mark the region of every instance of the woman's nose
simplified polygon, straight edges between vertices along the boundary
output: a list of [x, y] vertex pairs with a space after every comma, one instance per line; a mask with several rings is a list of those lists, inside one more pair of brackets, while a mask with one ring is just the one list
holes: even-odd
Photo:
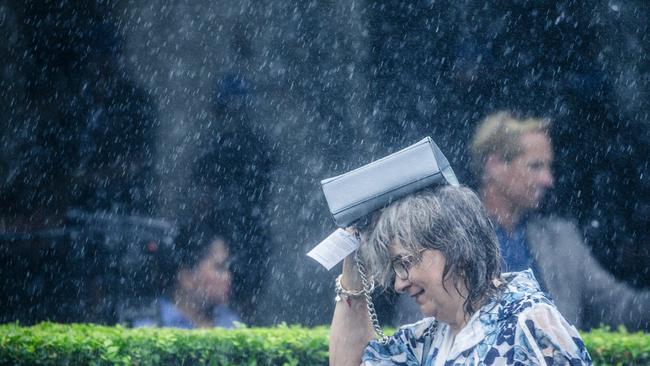
[[405, 292], [408, 287], [409, 285], [410, 287], [410, 281], [409, 283], [408, 279], [404, 280], [397, 276], [395, 276], [394, 288], [397, 293], [401, 293]]

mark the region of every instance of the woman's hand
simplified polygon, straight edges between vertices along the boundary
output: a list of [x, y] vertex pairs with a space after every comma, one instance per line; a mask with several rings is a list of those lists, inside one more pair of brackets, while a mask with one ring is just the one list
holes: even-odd
[[[373, 337], [374, 333], [368, 312], [365, 297], [356, 295], [345, 300], [337, 301], [331, 326], [329, 347], [330, 357], [330, 365], [361, 365], [361, 357], [366, 346]], [[343, 264], [343, 271], [341, 279], [341, 287], [349, 291], [357, 291], [363, 288], [361, 277], [354, 258], [355, 252], [345, 258]], [[348, 228], [348, 232], [355, 233]]]

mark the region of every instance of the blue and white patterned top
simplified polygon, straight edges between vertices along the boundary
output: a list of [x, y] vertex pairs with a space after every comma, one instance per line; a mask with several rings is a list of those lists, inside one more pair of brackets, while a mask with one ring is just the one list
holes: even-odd
[[428, 335], [434, 327], [435, 318], [426, 318], [414, 324], [403, 326], [391, 337], [388, 345], [384, 346], [373, 340], [364, 351], [362, 365], [407, 365], [444, 366], [461, 365], [470, 366], [489, 365], [591, 365], [592, 361], [575, 327], [569, 324], [559, 312], [555, 306], [541, 290], [531, 270], [521, 272], [504, 273], [502, 278], [505, 282], [505, 289], [492, 301], [479, 309], [470, 319], [464, 328], [453, 339], [448, 325], [439, 322], [433, 335]]

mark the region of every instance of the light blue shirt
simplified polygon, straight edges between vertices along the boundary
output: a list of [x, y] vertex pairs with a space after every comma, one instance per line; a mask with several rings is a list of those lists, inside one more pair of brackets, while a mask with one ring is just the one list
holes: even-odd
[[[198, 327], [168, 299], [160, 299], [158, 306], [158, 320], [154, 317], [149, 317], [138, 319], [133, 322], [133, 327], [169, 327], [187, 329], [193, 329]], [[215, 307], [213, 311], [213, 325], [216, 327], [227, 328], [227, 329], [235, 327], [236, 322], [241, 323], [241, 319], [230, 309], [224, 304]]]

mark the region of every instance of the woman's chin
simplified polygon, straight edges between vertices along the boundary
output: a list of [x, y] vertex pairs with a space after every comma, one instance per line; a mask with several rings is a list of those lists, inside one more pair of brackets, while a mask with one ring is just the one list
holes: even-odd
[[435, 316], [435, 312], [431, 309], [428, 308], [424, 306], [420, 306], [420, 311], [424, 316], [425, 317], [431, 317]]

